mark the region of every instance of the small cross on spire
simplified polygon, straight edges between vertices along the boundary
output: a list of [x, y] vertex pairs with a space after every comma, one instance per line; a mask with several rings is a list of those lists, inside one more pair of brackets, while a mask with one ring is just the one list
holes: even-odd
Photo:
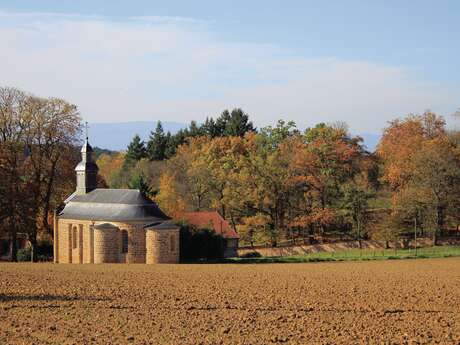
[[88, 123], [86, 120], [85, 125], [85, 130], [86, 136], [86, 140], [88, 140]]

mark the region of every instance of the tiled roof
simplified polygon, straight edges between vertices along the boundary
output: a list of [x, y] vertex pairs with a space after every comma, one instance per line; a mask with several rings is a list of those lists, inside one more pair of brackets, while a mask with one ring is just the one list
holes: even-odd
[[86, 194], [82, 195], [73, 194], [66, 200], [66, 204], [63, 210], [60, 212], [59, 217], [63, 219], [77, 219], [107, 221], [132, 221], [155, 222], [162, 222], [169, 219], [158, 207], [154, 202], [141, 194], [138, 190], [122, 189], [96, 189]]
[[208, 212], [187, 212], [183, 213], [181, 218], [186, 221], [190, 224], [194, 225], [199, 228], [205, 229], [209, 229], [214, 230], [215, 233], [221, 235], [225, 238], [233, 239], [237, 239], [240, 237], [236, 232], [228, 223], [218, 212], [214, 211]]

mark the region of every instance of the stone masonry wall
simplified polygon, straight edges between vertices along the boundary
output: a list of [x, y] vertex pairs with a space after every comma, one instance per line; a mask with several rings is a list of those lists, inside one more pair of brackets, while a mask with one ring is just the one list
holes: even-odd
[[59, 233], [58, 240], [59, 241], [58, 246], [58, 254], [57, 252], [58, 260], [56, 260], [60, 263], [70, 263], [71, 261], [71, 257], [70, 253], [71, 248], [70, 237], [70, 230], [71, 224], [67, 224], [61, 221], [59, 221], [58, 229]]
[[119, 243], [119, 230], [115, 228], [111, 229], [94, 229], [94, 263], [118, 263], [119, 261], [120, 248]]
[[146, 263], [146, 232], [142, 226], [132, 226], [127, 228], [120, 228], [120, 230], [127, 230], [128, 234], [128, 252], [126, 255], [126, 263]]
[[93, 225], [89, 225], [85, 224], [83, 228], [83, 263], [94, 263], [94, 230]]
[[[119, 229], [108, 229], [98, 230], [93, 226], [104, 222], [102, 221], [97, 222], [82, 220], [59, 219], [57, 233], [57, 246], [55, 249], [58, 263], [101, 263], [105, 262], [116, 263], [174, 263], [179, 262], [179, 229], [148, 230], [144, 230], [142, 223], [129, 223], [109, 222]], [[121, 253], [122, 245], [122, 230], [128, 231], [128, 253]], [[73, 229], [75, 226], [77, 230], [77, 247], [73, 249]]]
[[76, 245], [75, 249], [72, 245], [72, 262], [75, 263], [83, 263], [83, 225], [81, 224], [76, 224], [72, 226], [72, 236], [76, 235]]
[[164, 263], [179, 263], [179, 229], [163, 230], [148, 229], [146, 232], [146, 249], [147, 247], [146, 262], [147, 264]]
[[[92, 246], [91, 245], [92, 241], [89, 232], [90, 227], [93, 222], [89, 221], [75, 220], [59, 219], [58, 224], [57, 235], [57, 248], [55, 248], [55, 255], [57, 255], [57, 262], [62, 263], [88, 263], [90, 262]], [[74, 233], [73, 228], [76, 227], [77, 241], [77, 247], [73, 249], [73, 237]]]

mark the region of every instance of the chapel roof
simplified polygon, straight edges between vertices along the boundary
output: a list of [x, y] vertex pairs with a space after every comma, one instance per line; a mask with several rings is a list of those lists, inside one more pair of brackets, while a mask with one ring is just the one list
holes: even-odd
[[159, 208], [154, 202], [142, 194], [139, 190], [133, 189], [95, 189], [87, 194], [79, 195], [74, 193], [67, 199], [64, 209], [60, 212], [59, 217], [63, 219], [95, 220], [110, 221], [134, 221], [157, 222], [162, 222], [169, 219]]
[[173, 222], [174, 221], [168, 220], [161, 223], [157, 222], [152, 223], [144, 226], [144, 229], [149, 230], [166, 230], [175, 229], [179, 227]]
[[81, 153], [82, 151], [82, 153], [93, 152], [93, 149], [89, 143], [88, 139], [87, 137], [83, 145], [82, 146]]

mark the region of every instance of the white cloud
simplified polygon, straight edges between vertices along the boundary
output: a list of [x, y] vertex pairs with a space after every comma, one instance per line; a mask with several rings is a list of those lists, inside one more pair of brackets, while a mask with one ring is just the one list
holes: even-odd
[[411, 112], [420, 112], [428, 108], [442, 112], [453, 112], [456, 108], [458, 90], [452, 90], [419, 78], [406, 68], [389, 66], [363, 61], [343, 61], [336, 58], [312, 59], [295, 55], [276, 46], [223, 41], [213, 33], [213, 23], [178, 17], [143, 17], [124, 19], [49, 13], [14, 13], [0, 12], [0, 40], [2, 47], [0, 57], [0, 84], [21, 88], [43, 96], [62, 97], [78, 105], [84, 117], [91, 122], [142, 120], [201, 121], [208, 115], [217, 115], [222, 109], [238, 106], [249, 112], [258, 126], [272, 124], [279, 118], [292, 119], [302, 127], [319, 122], [346, 121], [354, 131], [379, 131], [388, 120]]

